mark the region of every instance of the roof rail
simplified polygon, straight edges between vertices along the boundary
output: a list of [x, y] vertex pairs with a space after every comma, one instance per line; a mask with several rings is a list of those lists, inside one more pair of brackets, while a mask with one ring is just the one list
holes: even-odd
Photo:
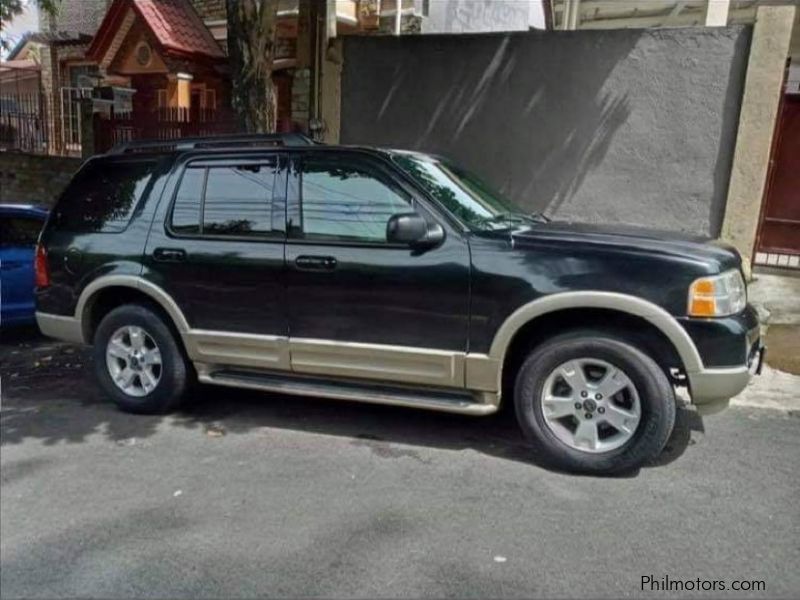
[[141, 152], [169, 152], [208, 148], [218, 148], [270, 146], [303, 146], [314, 145], [318, 143], [302, 134], [296, 133], [279, 133], [277, 134], [242, 134], [199, 137], [192, 137], [160, 140], [156, 139], [131, 141], [118, 144], [110, 149], [106, 154], [121, 154]]

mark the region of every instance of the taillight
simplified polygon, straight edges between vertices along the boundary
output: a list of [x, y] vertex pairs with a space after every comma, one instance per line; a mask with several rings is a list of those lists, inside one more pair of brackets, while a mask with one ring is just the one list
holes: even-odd
[[50, 286], [50, 276], [46, 249], [40, 244], [36, 245], [35, 262], [35, 282], [37, 288], [44, 288]]

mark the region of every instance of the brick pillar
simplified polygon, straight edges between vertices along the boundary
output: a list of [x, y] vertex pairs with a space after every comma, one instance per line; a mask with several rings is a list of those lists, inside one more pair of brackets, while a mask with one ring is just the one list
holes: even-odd
[[52, 154], [60, 153], [61, 146], [61, 108], [57, 54], [57, 49], [44, 45], [40, 50], [42, 93], [47, 119], [46, 123], [48, 142], [48, 152]]

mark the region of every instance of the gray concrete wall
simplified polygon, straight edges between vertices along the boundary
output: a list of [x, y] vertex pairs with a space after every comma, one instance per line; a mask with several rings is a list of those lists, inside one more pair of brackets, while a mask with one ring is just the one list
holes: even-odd
[[719, 233], [728, 186], [751, 29], [747, 27], [705, 29], [623, 30], [381, 38], [348, 37], [344, 43], [341, 116], [341, 143], [378, 144], [444, 154], [471, 168], [526, 208], [577, 221], [624, 223], [715, 235]]

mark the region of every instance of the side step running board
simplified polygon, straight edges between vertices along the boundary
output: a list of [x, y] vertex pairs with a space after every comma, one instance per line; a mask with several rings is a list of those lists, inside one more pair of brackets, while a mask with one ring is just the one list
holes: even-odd
[[236, 370], [220, 370], [211, 372], [199, 372], [198, 379], [203, 383], [267, 391], [292, 395], [298, 395], [409, 407], [478, 416], [496, 413], [498, 406], [476, 402], [468, 392], [455, 392], [424, 389], [414, 389], [365, 384], [355, 382], [335, 381], [258, 373]]

